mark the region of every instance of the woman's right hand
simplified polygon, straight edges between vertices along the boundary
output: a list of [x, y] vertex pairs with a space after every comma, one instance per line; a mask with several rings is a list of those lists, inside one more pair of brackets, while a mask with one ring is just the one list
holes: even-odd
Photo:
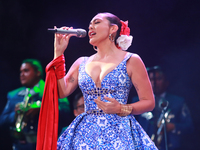
[[[73, 36], [77, 36], [74, 34], [61, 34], [55, 33], [54, 44], [54, 59], [58, 57], [63, 54], [68, 45], [70, 37]], [[61, 29], [68, 30], [68, 29], [72, 29], [72, 27], [68, 28], [70, 27], [61, 27]], [[58, 28], [56, 26], [55, 25], [54, 29]]]

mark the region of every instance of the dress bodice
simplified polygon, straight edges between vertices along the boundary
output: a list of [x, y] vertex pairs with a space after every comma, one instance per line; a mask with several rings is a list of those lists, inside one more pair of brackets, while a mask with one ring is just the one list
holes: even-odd
[[[57, 149], [60, 150], [72, 149], [77, 150], [98, 150], [102, 149], [123, 150], [139, 150], [143, 149], [148, 150], [157, 150], [154, 144], [150, 139], [145, 132], [137, 122], [132, 114], [122, 117], [115, 114], [108, 114], [98, 110], [97, 104], [93, 100], [99, 98], [106, 103], [108, 101], [104, 99], [104, 96], [110, 97], [115, 99], [122, 104], [126, 104], [128, 99], [128, 95], [132, 86], [132, 82], [130, 77], [128, 76], [126, 64], [127, 61], [133, 54], [128, 52], [122, 62], [110, 72], [105, 76], [101, 82], [101, 86], [97, 87], [95, 83], [85, 70], [86, 65], [89, 57], [85, 57], [83, 61], [79, 67], [79, 74], [78, 78], [79, 86], [82, 91], [84, 98], [85, 112], [77, 116], [67, 129], [63, 133], [60, 137], [57, 143]], [[94, 113], [99, 112], [101, 113]]]
[[128, 52], [122, 62], [115, 68], [105, 76], [101, 82], [101, 87], [96, 87], [95, 83], [85, 70], [85, 68], [87, 61], [89, 57], [85, 57], [83, 62], [80, 64], [78, 82], [79, 80], [79, 86], [83, 94], [85, 103], [85, 111], [96, 109], [97, 109], [97, 106], [93, 99], [97, 99], [100, 96], [101, 100], [106, 102], [107, 100], [104, 99], [104, 95], [105, 96], [116, 99], [119, 103], [124, 104], [126, 104], [128, 99], [128, 95], [130, 90], [132, 86], [132, 83], [130, 78], [128, 75], [126, 65], [127, 60], [131, 57], [132, 53]]

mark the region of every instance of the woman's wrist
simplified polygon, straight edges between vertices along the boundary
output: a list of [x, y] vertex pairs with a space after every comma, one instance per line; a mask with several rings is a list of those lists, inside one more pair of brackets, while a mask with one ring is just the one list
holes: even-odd
[[54, 52], [54, 59], [55, 59], [60, 56], [64, 54], [60, 52]]
[[120, 113], [117, 113], [117, 115], [122, 116], [126, 116], [130, 114], [131, 114], [133, 109], [131, 104], [120, 104], [121, 108], [120, 109]]

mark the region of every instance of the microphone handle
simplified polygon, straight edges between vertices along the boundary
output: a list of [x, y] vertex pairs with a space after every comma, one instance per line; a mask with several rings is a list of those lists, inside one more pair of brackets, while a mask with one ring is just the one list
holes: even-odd
[[77, 29], [64, 30], [62, 29], [49, 29], [47, 30], [54, 33], [65, 34], [77, 34]]

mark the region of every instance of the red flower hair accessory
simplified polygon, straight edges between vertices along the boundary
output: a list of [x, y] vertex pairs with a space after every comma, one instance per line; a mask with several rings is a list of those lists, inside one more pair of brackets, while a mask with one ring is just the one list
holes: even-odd
[[120, 35], [125, 35], [129, 36], [130, 34], [130, 28], [128, 26], [128, 21], [123, 22], [122, 20], [120, 21], [122, 25], [121, 28]]
[[120, 35], [117, 40], [117, 47], [122, 49], [123, 50], [127, 50], [131, 45], [133, 37], [131, 36], [130, 35], [130, 28], [128, 26], [128, 21], [125, 21], [125, 22], [121, 20], [121, 24], [122, 24], [121, 28]]

